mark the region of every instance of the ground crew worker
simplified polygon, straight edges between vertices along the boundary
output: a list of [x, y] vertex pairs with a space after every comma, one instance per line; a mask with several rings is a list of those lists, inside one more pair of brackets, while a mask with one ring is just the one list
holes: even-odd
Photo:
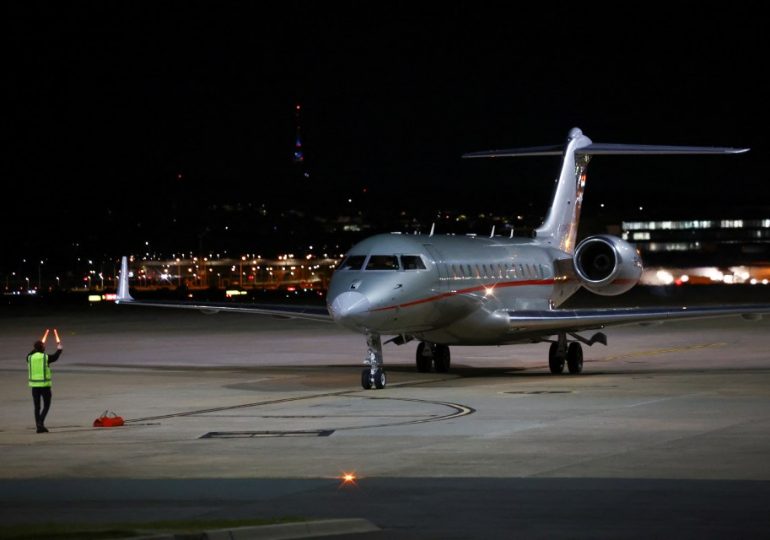
[[[62, 352], [62, 347], [61, 342], [57, 343], [57, 352], [52, 355], [45, 354], [45, 343], [42, 341], [36, 341], [33, 346], [33, 350], [27, 357], [29, 386], [31, 386], [34, 405], [34, 410], [37, 433], [44, 433], [49, 431], [43, 424], [50, 408], [52, 395], [51, 388], [52, 384], [51, 379], [51, 371], [49, 365], [58, 360]], [[41, 398], [43, 406], [41, 411]]]

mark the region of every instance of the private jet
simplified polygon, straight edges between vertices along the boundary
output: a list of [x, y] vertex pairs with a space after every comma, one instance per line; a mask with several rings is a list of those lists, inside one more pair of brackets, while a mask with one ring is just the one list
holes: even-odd
[[561, 165], [547, 217], [530, 238], [471, 235], [406, 234], [378, 234], [353, 245], [334, 272], [328, 289], [326, 308], [225, 303], [141, 301], [130, 296], [127, 257], [122, 259], [117, 302], [123, 304], [251, 313], [331, 321], [365, 336], [367, 348], [361, 379], [363, 389], [385, 389], [387, 379], [383, 361], [383, 341], [400, 345], [417, 339], [416, 365], [417, 371], [447, 373], [450, 369], [450, 345], [504, 345], [522, 343], [548, 343], [548, 365], [552, 374], [580, 374], [583, 369], [583, 345], [607, 344], [606, 334], [596, 331], [615, 325], [737, 315], [752, 320], [770, 312], [770, 305], [584, 309], [558, 309], [582, 287], [597, 295], [614, 296], [626, 292], [639, 282], [643, 269], [640, 255], [633, 245], [620, 238], [605, 234], [590, 236], [577, 243], [578, 229], [588, 165], [594, 155], [719, 155], [744, 153], [748, 148], [642, 145], [593, 143], [579, 128], [571, 129], [564, 144], [466, 153], [464, 159], [536, 156], [561, 156]]

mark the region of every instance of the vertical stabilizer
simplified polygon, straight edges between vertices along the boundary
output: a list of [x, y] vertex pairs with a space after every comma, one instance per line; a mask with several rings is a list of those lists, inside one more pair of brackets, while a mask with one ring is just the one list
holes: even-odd
[[551, 205], [546, 218], [540, 227], [536, 229], [536, 237], [567, 253], [573, 253], [574, 251], [586, 177], [586, 171], [590, 156], [586, 154], [576, 154], [577, 150], [591, 145], [592, 141], [584, 135], [579, 128], [573, 128], [569, 133], [564, 152], [562, 164], [559, 176], [557, 180]]
[[487, 158], [533, 156], [562, 156], [563, 161], [559, 177], [556, 182], [553, 198], [546, 218], [540, 227], [536, 229], [536, 237], [544, 242], [569, 254], [574, 253], [583, 194], [585, 186], [587, 166], [592, 155], [713, 155], [736, 154], [747, 152], [748, 148], [690, 146], [650, 145], [604, 143], [594, 143], [576, 127], [570, 131], [565, 145], [542, 146], [482, 151], [464, 154], [463, 158]]

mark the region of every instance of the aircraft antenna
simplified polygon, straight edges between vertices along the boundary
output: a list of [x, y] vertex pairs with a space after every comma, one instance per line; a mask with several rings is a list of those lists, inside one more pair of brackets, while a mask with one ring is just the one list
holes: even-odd
[[514, 236], [514, 228], [512, 227], [511, 229], [509, 238], [511, 238], [511, 240]]
[[434, 235], [435, 227], [435, 222], [433, 222], [431, 228], [429, 235], [429, 237], [432, 237]]
[[491, 231], [490, 238], [493, 238], [494, 237], [495, 229], [495, 225], [493, 225]]

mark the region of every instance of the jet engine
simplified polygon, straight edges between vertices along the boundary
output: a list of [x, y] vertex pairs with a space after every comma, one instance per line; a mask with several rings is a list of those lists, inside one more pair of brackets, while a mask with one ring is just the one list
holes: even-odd
[[643, 270], [640, 256], [634, 247], [627, 242], [617, 237], [608, 235], [599, 235], [586, 238], [577, 245], [574, 255], [573, 264], [581, 284], [593, 293], [605, 296], [612, 296], [624, 293], [638, 283]]

